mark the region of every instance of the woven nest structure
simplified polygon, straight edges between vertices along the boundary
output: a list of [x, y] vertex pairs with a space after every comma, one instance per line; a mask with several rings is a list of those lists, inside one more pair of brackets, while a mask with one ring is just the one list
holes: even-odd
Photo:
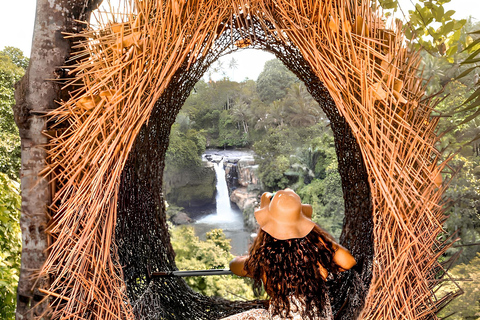
[[329, 284], [336, 319], [435, 319], [435, 314], [453, 295], [436, 298], [433, 292], [444, 271], [437, 261], [448, 245], [440, 237], [444, 220], [442, 196], [446, 183], [442, 183], [440, 173], [449, 170], [434, 146], [438, 139], [434, 131], [439, 119], [431, 116], [436, 101], [425, 97], [424, 84], [418, 74], [419, 54], [408, 50], [399, 24], [389, 31], [380, 13], [372, 11], [370, 0], [133, 0], [126, 4], [125, 12], [71, 37], [79, 38], [70, 66], [72, 78], [65, 84], [71, 96], [49, 115], [48, 174], [55, 192], [50, 223], [47, 230], [52, 240], [48, 258], [41, 272], [51, 278], [50, 296], [53, 318], [79, 319], [215, 319], [257, 306], [255, 302], [234, 302], [198, 295], [179, 278], [149, 279], [149, 271], [175, 270], [174, 255], [165, 220], [162, 178], [170, 128], [189, 93], [211, 64], [223, 55], [245, 47], [270, 51], [301, 79], [329, 118], [334, 135], [345, 202], [345, 220], [340, 242], [350, 250], [359, 263], [355, 269], [341, 274], [339, 279]]

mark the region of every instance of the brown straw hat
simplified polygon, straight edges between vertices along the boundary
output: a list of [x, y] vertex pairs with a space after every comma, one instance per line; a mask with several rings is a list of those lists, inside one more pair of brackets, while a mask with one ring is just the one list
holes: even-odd
[[316, 224], [311, 221], [312, 211], [312, 207], [306, 204], [302, 206], [300, 197], [292, 190], [287, 188], [274, 194], [270, 193], [264, 193], [261, 198], [260, 208], [255, 211], [255, 217], [261, 228], [263, 230], [276, 239], [283, 240], [297, 238], [302, 238], [309, 234]]

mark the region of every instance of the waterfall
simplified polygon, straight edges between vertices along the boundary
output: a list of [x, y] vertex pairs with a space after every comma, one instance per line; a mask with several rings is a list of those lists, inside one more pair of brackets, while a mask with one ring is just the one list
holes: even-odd
[[230, 201], [225, 175], [225, 172], [222, 161], [218, 163], [214, 163], [214, 167], [217, 179], [216, 188], [217, 192], [216, 197], [216, 209], [215, 211], [200, 219], [194, 224], [195, 232], [197, 236], [204, 240], [205, 238], [205, 233], [212, 229], [223, 229], [224, 232], [227, 238], [232, 239], [231, 243], [232, 247], [231, 253], [238, 255], [243, 254], [246, 252], [250, 234], [245, 230], [243, 218], [243, 214], [237, 206]]
[[223, 223], [229, 225], [230, 228], [232, 224], [240, 224], [243, 229], [243, 217], [241, 212], [236, 205], [231, 202], [229, 197], [227, 185], [225, 175], [225, 171], [223, 167], [223, 163], [215, 163], [214, 166], [217, 181], [216, 186], [216, 211], [213, 213], [197, 221], [197, 223]]

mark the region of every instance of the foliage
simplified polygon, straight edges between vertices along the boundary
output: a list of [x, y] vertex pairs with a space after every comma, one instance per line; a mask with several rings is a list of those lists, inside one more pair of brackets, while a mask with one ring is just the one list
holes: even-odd
[[28, 60], [19, 49], [12, 47], [7, 47], [0, 52], [0, 319], [14, 319], [16, 304], [16, 290], [19, 277], [21, 245], [21, 232], [19, 224], [21, 203], [18, 184], [20, 165], [20, 141], [18, 129], [14, 121], [12, 106], [15, 102], [14, 95], [14, 85], [23, 75], [28, 64]]
[[293, 151], [293, 147], [289, 139], [291, 136], [292, 131], [285, 127], [279, 127], [277, 128], [270, 128], [262, 140], [257, 141], [252, 148], [258, 156], [256, 161], [259, 165], [258, 171], [259, 177], [266, 189], [271, 191], [285, 188], [290, 183], [284, 173], [290, 168], [289, 156]]
[[26, 57], [21, 50], [15, 47], [10, 46], [6, 46], [2, 52], [4, 54], [9, 57], [14, 64], [18, 67], [26, 71], [27, 68], [29, 63], [29, 58]]
[[345, 212], [343, 194], [342, 190], [341, 179], [337, 169], [338, 165], [335, 158], [326, 169], [326, 174], [325, 179], [314, 179], [310, 184], [301, 186], [297, 191], [301, 198], [303, 203], [308, 203], [312, 205], [314, 214], [312, 218], [314, 222], [318, 223], [321, 227], [338, 239], [341, 233], [343, 225], [343, 221]]
[[478, 74], [479, 74], [480, 58], [480, 24], [477, 24], [478, 29], [469, 33], [467, 37], [468, 45], [463, 51], [469, 54], [467, 58], [463, 60], [461, 64], [469, 68], [460, 74], [456, 79], [461, 79], [468, 76], [472, 74], [476, 75], [473, 85], [474, 92], [465, 100], [462, 106], [465, 106], [462, 111], [463, 113], [467, 112], [464, 122], [467, 122], [478, 117], [480, 114], [480, 82]]
[[[474, 258], [467, 263], [463, 263], [452, 268], [449, 273], [453, 279], [461, 279], [458, 283], [464, 292], [463, 294], [455, 299], [443, 309], [439, 315], [441, 317], [448, 317], [449, 320], [478, 319], [480, 318], [480, 253], [477, 253], [475, 258]], [[440, 287], [438, 294], [440, 296], [449, 292], [454, 292], [458, 290], [453, 283], [448, 283]]]
[[19, 210], [21, 202], [19, 192], [19, 185], [16, 181], [12, 180], [4, 173], [0, 173], [0, 319], [14, 319], [16, 303], [16, 289], [19, 277], [21, 245], [21, 232], [19, 224], [20, 214]]
[[[452, 162], [452, 166], [460, 167], [462, 168], [457, 175], [455, 175], [446, 192], [446, 196], [451, 200], [452, 204], [446, 213], [449, 217], [446, 223], [447, 230], [450, 234], [455, 232], [460, 239], [455, 245], [466, 245], [476, 243], [480, 240], [480, 157], [465, 157], [457, 156]], [[457, 263], [468, 263], [475, 255], [478, 251], [478, 246], [467, 246], [462, 248], [462, 252]], [[449, 256], [459, 250], [459, 248], [451, 248], [448, 252]]]
[[222, 144], [223, 147], [230, 146], [240, 146], [242, 147], [246, 145], [246, 135], [249, 132], [242, 132], [242, 128], [238, 124], [238, 122], [234, 120], [233, 116], [226, 110], [224, 110], [220, 113], [219, 126], [219, 135], [218, 144]]
[[255, 82], [251, 80], [240, 83], [234, 82], [227, 79], [221, 81], [205, 83], [203, 80], [198, 82], [182, 108], [182, 112], [188, 115], [192, 121], [192, 128], [198, 130], [204, 130], [204, 134], [207, 142], [207, 146], [220, 147], [243, 146], [250, 143], [250, 135], [249, 128], [255, 125], [255, 117], [253, 114], [256, 107], [261, 102], [258, 97], [255, 87]]
[[[466, 20], [458, 20], [451, 18], [455, 11], [451, 10], [445, 12], [444, 4], [448, 3], [452, 0], [419, 0], [415, 5], [415, 9], [408, 12], [408, 21], [404, 27], [405, 35], [412, 43], [415, 49], [423, 48], [432, 54], [437, 54], [450, 56], [458, 50], [457, 44], [460, 39], [461, 28], [466, 24]], [[378, 2], [382, 8], [386, 10], [396, 12], [399, 8], [398, 0], [379, 0]]]
[[324, 117], [323, 113], [318, 104], [308, 92], [304, 84], [302, 83], [293, 83], [287, 90], [287, 94], [282, 101], [284, 108], [286, 122], [290, 125], [296, 127], [312, 126], [319, 122]]
[[305, 184], [309, 184], [312, 178], [321, 179], [325, 179], [327, 166], [329, 166], [332, 162], [336, 160], [336, 156], [333, 137], [331, 134], [324, 133], [311, 140], [310, 144], [305, 144], [301, 147], [297, 148], [297, 152], [295, 156], [296, 162], [291, 166], [301, 168], [303, 171], [303, 181]]
[[465, 115], [454, 111], [458, 106], [462, 104], [465, 99], [471, 92], [467, 86], [457, 81], [452, 81], [445, 87], [444, 92], [446, 96], [439, 104], [436, 109], [438, 113], [444, 116], [440, 119], [437, 131], [443, 135], [438, 146], [445, 154], [454, 152], [461, 148], [462, 148], [462, 155], [469, 156], [473, 156], [474, 143], [470, 143], [480, 132], [479, 128], [480, 120], [475, 118], [465, 123], [464, 124]]
[[263, 70], [260, 74], [257, 80], [257, 91], [260, 98], [264, 103], [268, 104], [285, 97], [287, 90], [293, 83], [298, 81], [297, 77], [290, 71], [277, 59], [274, 59], [266, 62]]
[[[230, 240], [226, 238], [222, 230], [216, 229], [207, 232], [205, 241], [201, 241], [194, 233], [193, 227], [181, 226], [179, 227], [174, 227], [170, 230], [172, 245], [176, 253], [176, 261], [177, 267], [181, 270], [190, 270], [219, 269], [228, 268], [228, 264], [234, 257], [230, 252]], [[233, 300], [238, 300], [239, 298], [252, 299], [254, 298], [251, 286], [246, 279], [235, 276], [203, 276], [201, 277], [191, 277], [185, 278], [187, 284], [196, 291], [209, 296], [219, 296]]]
[[198, 167], [201, 165], [201, 157], [200, 157], [205, 150], [206, 141], [202, 131], [198, 131], [194, 129], [191, 129], [191, 121], [187, 115], [180, 113], [177, 117], [176, 123], [173, 124], [171, 129], [169, 146], [166, 155], [166, 165], [177, 168]]
[[28, 58], [24, 57], [22, 53], [19, 49], [11, 47], [7, 47], [2, 51], [0, 51], [0, 172], [6, 173], [11, 179], [19, 179], [20, 161], [20, 140], [17, 126], [14, 121], [12, 106], [15, 102], [14, 95], [14, 85], [24, 74], [24, 69], [28, 64]]
[[[446, 214], [448, 218], [445, 224], [446, 230], [449, 235], [455, 233], [461, 240], [455, 244], [460, 246], [477, 243], [480, 238], [480, 165], [478, 142], [472, 141], [480, 132], [479, 119], [475, 118], [465, 122], [465, 114], [455, 111], [471, 92], [467, 86], [458, 81], [452, 81], [445, 87], [444, 92], [446, 96], [437, 107], [437, 111], [441, 114], [450, 116], [440, 118], [438, 131], [443, 134], [437, 147], [447, 156], [460, 150], [459, 154], [450, 162], [450, 166], [457, 169], [458, 173], [454, 176], [447, 189], [445, 195], [450, 201], [451, 205], [447, 208]], [[450, 256], [458, 251], [463, 250], [456, 263], [468, 263], [479, 250], [479, 246], [468, 246], [457, 248], [450, 248], [445, 255]]]
[[257, 154], [258, 170], [259, 177], [267, 190], [273, 191], [289, 187], [294, 189], [302, 197], [302, 202], [311, 204], [314, 212], [313, 220], [318, 223], [335, 237], [339, 237], [342, 229], [344, 214], [344, 202], [340, 176], [337, 169], [337, 163], [333, 137], [331, 131], [326, 131], [322, 124], [318, 124], [308, 127], [299, 127], [284, 125], [269, 129], [265, 136], [254, 144], [254, 150]]
[[474, 67], [480, 63], [477, 62], [470, 64], [464, 62], [470, 56], [470, 49], [466, 49], [479, 37], [471, 34], [473, 30], [480, 28], [480, 23], [475, 23], [469, 18], [466, 23], [459, 33], [460, 40], [452, 40], [451, 44], [455, 46], [455, 50], [448, 54], [443, 56], [438, 53], [430, 53], [426, 51], [421, 51], [423, 71], [422, 76], [428, 80], [427, 94], [439, 93], [453, 78], [465, 85], [470, 89], [478, 80], [479, 70]]
[[316, 214], [315, 219], [336, 236], [340, 233], [344, 214], [343, 196], [339, 175], [336, 168], [336, 156], [332, 132], [327, 128], [329, 122], [318, 104], [307, 91], [305, 85], [278, 60], [272, 60], [267, 62], [257, 81], [250, 80], [240, 83], [233, 82], [227, 79], [206, 83], [202, 81], [198, 83], [183, 107], [181, 116], [191, 118], [190, 127], [204, 133], [207, 141], [207, 145], [226, 147], [236, 146], [251, 147], [257, 155], [256, 161], [259, 165], [257, 173], [265, 190], [273, 191], [289, 187], [298, 190], [306, 202], [313, 203]]

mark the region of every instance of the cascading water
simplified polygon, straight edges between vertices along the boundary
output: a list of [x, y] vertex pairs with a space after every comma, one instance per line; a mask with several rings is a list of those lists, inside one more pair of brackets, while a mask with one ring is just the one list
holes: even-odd
[[196, 223], [206, 223], [223, 224], [226, 226], [234, 225], [238, 226], [243, 225], [243, 219], [242, 214], [236, 205], [231, 202], [229, 197], [227, 185], [225, 177], [225, 171], [223, 167], [223, 162], [215, 163], [214, 166], [215, 171], [217, 180], [216, 187], [216, 212], [209, 215], [201, 219]]
[[214, 167], [217, 179], [216, 188], [217, 192], [216, 197], [216, 210], [204, 217], [198, 220], [194, 225], [196, 235], [205, 240], [205, 233], [212, 229], [222, 229], [224, 232], [227, 238], [231, 239], [232, 251], [231, 249], [232, 254], [239, 255], [243, 254], [247, 251], [250, 233], [245, 230], [242, 211], [234, 204], [230, 200], [225, 175], [225, 171], [223, 165], [223, 160], [218, 163], [214, 163]]

